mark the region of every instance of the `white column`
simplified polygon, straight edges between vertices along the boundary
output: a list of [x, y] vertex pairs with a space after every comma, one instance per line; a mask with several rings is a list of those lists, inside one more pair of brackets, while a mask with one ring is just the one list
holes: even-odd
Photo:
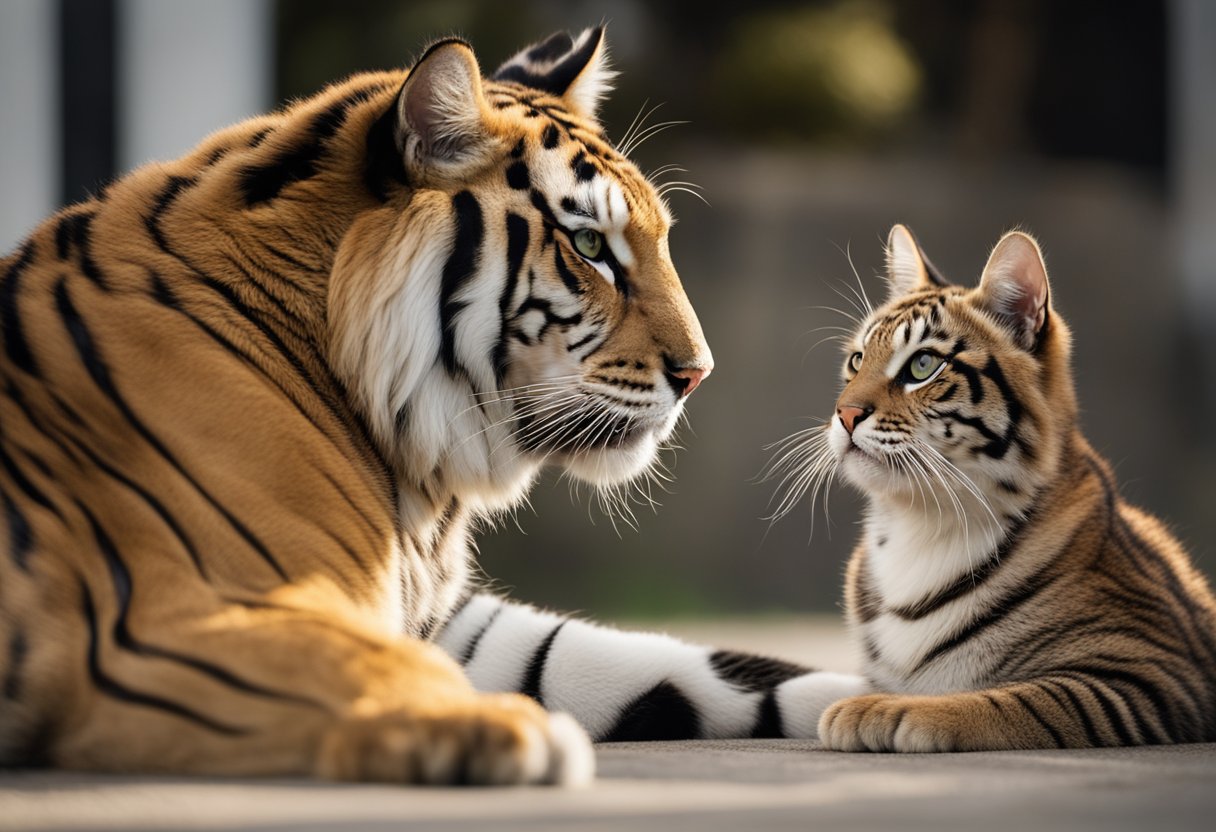
[[0, 135], [0, 256], [7, 253], [47, 215], [55, 209], [59, 185], [58, 66], [57, 4], [44, 0], [5, 0], [0, 5], [0, 111], [3, 115], [3, 129]]
[[118, 13], [119, 168], [123, 172], [152, 159], [171, 159], [190, 149], [210, 132], [268, 109], [273, 103], [273, 3], [268, 0], [123, 0]]

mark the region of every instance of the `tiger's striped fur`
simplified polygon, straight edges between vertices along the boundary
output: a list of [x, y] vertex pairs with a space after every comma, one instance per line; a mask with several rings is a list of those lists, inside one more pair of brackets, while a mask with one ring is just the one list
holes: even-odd
[[1107, 746], [1216, 741], [1216, 600], [1178, 542], [1159, 521], [1122, 501], [1109, 468], [1078, 429], [1068, 327], [1052, 305], [1046, 271], [1037, 243], [1025, 233], [1010, 232], [995, 247], [975, 290], [944, 284], [907, 230], [896, 225], [888, 241], [889, 298], [851, 338], [837, 414], [822, 435], [824, 474], [835, 466], [869, 498], [863, 535], [848, 566], [845, 610], [865, 652], [865, 674], [877, 692], [837, 702], [824, 712], [818, 730], [826, 747], [843, 750], [928, 751]]
[[455, 662], [426, 642], [468, 593], [470, 524], [520, 499], [541, 465], [550, 461], [595, 484], [621, 482], [646, 468], [713, 360], [666, 249], [669, 211], [644, 176], [607, 141], [593, 110], [608, 81], [601, 29], [532, 46], [485, 80], [468, 45], [455, 40], [436, 43], [410, 71], [362, 74], [276, 113], [217, 132], [180, 160], [146, 166], [45, 222], [0, 268], [0, 762], [103, 769], [232, 774], [293, 774], [419, 782], [570, 782], [590, 775], [590, 752], [584, 732], [523, 696], [477, 694]]

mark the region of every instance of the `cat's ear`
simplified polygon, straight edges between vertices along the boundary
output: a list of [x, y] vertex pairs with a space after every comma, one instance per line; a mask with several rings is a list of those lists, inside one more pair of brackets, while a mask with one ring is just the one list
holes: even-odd
[[1046, 326], [1050, 310], [1050, 294], [1047, 272], [1040, 248], [1034, 238], [1024, 232], [1014, 231], [1005, 234], [993, 250], [984, 269], [978, 291], [981, 305], [1010, 330], [1018, 344], [1026, 349], [1032, 349]]
[[600, 100], [612, 89], [611, 83], [616, 74], [609, 65], [603, 25], [586, 29], [573, 39], [566, 32], [557, 32], [542, 42], [525, 48], [500, 66], [492, 76], [493, 80], [514, 82], [560, 97], [572, 112], [592, 120], [596, 119]]
[[924, 254], [910, 230], [902, 224], [895, 224], [889, 232], [886, 248], [886, 265], [889, 290], [888, 301], [913, 292], [949, 285]]
[[458, 177], [486, 163], [490, 159], [493, 143], [485, 126], [488, 109], [483, 93], [480, 69], [471, 47], [463, 41], [452, 39], [432, 45], [411, 70], [399, 93], [396, 105], [396, 140], [407, 170], [416, 175], [430, 173]]

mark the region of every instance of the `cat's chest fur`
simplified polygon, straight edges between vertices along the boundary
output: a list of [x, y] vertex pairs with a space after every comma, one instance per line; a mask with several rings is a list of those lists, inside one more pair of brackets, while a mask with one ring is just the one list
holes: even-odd
[[988, 638], [978, 637], [952, 651], [948, 660], [936, 660], [933, 652], [976, 624], [1019, 579], [1020, 569], [1001, 570], [995, 578], [985, 577], [992, 559], [998, 556], [1001, 529], [977, 523], [966, 526], [949, 524], [936, 518], [873, 510], [866, 524], [866, 532], [853, 558], [860, 560], [851, 574], [855, 598], [864, 596], [866, 612], [853, 611], [852, 622], [865, 654], [865, 675], [882, 688], [899, 692], [933, 694], [972, 688], [984, 680], [1000, 651]]

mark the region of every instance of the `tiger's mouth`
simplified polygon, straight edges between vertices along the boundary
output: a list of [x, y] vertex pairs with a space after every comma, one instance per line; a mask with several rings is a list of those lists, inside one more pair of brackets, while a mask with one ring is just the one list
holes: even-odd
[[516, 445], [521, 451], [558, 465], [576, 479], [598, 486], [612, 486], [629, 481], [645, 472], [657, 459], [661, 442], [671, 433], [679, 409], [660, 415], [648, 409], [631, 412], [592, 397], [563, 406], [560, 402], [522, 410], [517, 413]]
[[560, 419], [546, 418], [527, 412], [520, 414], [518, 435], [523, 450], [546, 455], [576, 456], [582, 453], [609, 450], [625, 450], [643, 441], [655, 428], [636, 417], [616, 413], [606, 409], [601, 411], [577, 412]]

